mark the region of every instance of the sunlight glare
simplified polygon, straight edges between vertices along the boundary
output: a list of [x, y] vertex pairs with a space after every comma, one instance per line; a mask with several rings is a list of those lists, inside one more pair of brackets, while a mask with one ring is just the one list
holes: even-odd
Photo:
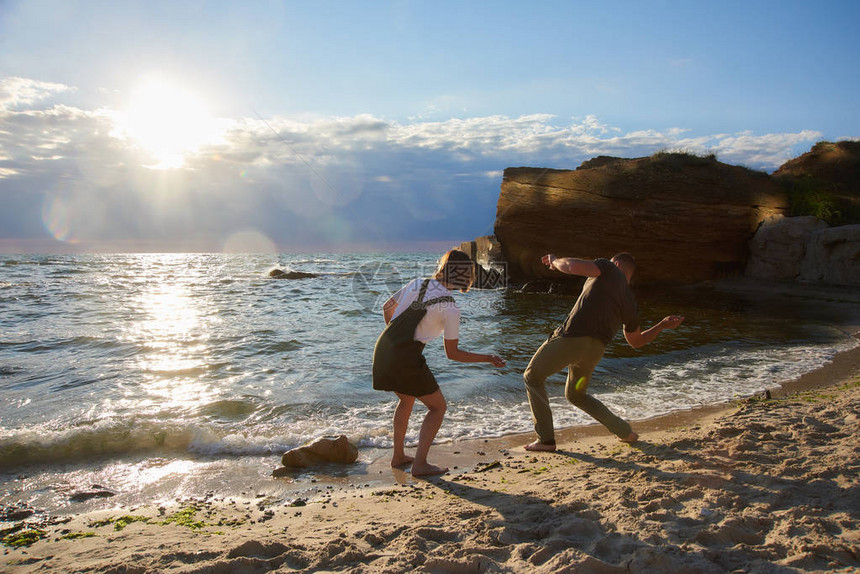
[[178, 86], [158, 80], [150, 80], [137, 87], [133, 92], [126, 115], [120, 121], [124, 134], [134, 141], [155, 160], [155, 164], [148, 166], [157, 169], [183, 167], [187, 155], [197, 152], [203, 145], [221, 142], [223, 130], [217, 120], [211, 115], [202, 101], [195, 95]]
[[205, 381], [208, 363], [208, 351], [205, 344], [194, 340], [201, 335], [200, 313], [191, 294], [184, 286], [164, 282], [157, 285], [141, 297], [137, 303], [145, 315], [145, 319], [135, 324], [135, 335], [144, 339], [150, 351], [136, 358], [135, 368], [149, 376], [146, 388], [151, 399], [163, 407], [167, 404], [182, 407], [192, 406], [209, 399], [214, 392]]

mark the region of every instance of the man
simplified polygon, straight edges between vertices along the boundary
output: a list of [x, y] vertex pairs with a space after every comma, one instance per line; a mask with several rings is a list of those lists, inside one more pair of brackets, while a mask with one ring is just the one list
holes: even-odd
[[635, 259], [628, 253], [620, 253], [609, 259], [586, 260], [573, 258], [557, 258], [551, 253], [541, 258], [544, 264], [563, 273], [587, 277], [581, 293], [565, 322], [536, 352], [525, 371], [524, 376], [529, 402], [538, 439], [524, 447], [530, 451], [556, 451], [552, 414], [545, 388], [545, 379], [568, 366], [565, 395], [568, 400], [604, 425], [624, 442], [633, 443], [639, 438], [627, 422], [614, 414], [598, 400], [586, 393], [591, 375], [603, 355], [605, 348], [623, 324], [625, 340], [634, 348], [639, 348], [655, 340], [662, 330], [677, 328], [685, 319], [680, 316], [669, 316], [645, 331], [640, 330], [637, 304], [629, 284], [636, 267]]

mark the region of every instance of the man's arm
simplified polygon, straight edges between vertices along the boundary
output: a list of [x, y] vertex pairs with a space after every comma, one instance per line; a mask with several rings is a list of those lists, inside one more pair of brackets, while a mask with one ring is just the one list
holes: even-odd
[[548, 254], [542, 257], [542, 262], [551, 269], [555, 269], [563, 273], [588, 277], [597, 277], [601, 275], [601, 271], [594, 261], [567, 257], [563, 258], [557, 258], [552, 254]]
[[684, 316], [667, 316], [658, 323], [645, 331], [638, 329], [632, 332], [624, 331], [624, 336], [629, 345], [634, 348], [640, 348], [650, 343], [657, 338], [660, 333], [665, 329], [673, 329], [679, 326], [684, 320]]

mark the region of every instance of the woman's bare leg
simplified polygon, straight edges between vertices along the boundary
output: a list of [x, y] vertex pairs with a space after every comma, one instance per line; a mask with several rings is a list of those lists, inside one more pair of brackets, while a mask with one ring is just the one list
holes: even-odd
[[408, 428], [408, 423], [413, 407], [416, 398], [409, 395], [398, 393], [394, 393], [399, 397], [399, 402], [395, 410], [393, 425], [393, 454], [391, 464], [392, 467], [399, 467], [413, 462], [413, 457], [406, 455], [404, 449], [405, 436]]
[[419, 441], [411, 471], [413, 476], [423, 476], [447, 473], [448, 468], [432, 465], [427, 462], [427, 456], [431, 445], [442, 423], [447, 406], [446, 401], [440, 390], [418, 398], [429, 409], [422, 424], [419, 436]]

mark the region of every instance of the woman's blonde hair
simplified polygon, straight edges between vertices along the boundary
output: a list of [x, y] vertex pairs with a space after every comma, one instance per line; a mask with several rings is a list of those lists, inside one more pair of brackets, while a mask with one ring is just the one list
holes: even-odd
[[467, 292], [472, 285], [475, 279], [475, 268], [474, 263], [467, 254], [459, 250], [454, 249], [449, 251], [443, 255], [439, 261], [439, 265], [433, 278], [442, 282], [463, 292]]

